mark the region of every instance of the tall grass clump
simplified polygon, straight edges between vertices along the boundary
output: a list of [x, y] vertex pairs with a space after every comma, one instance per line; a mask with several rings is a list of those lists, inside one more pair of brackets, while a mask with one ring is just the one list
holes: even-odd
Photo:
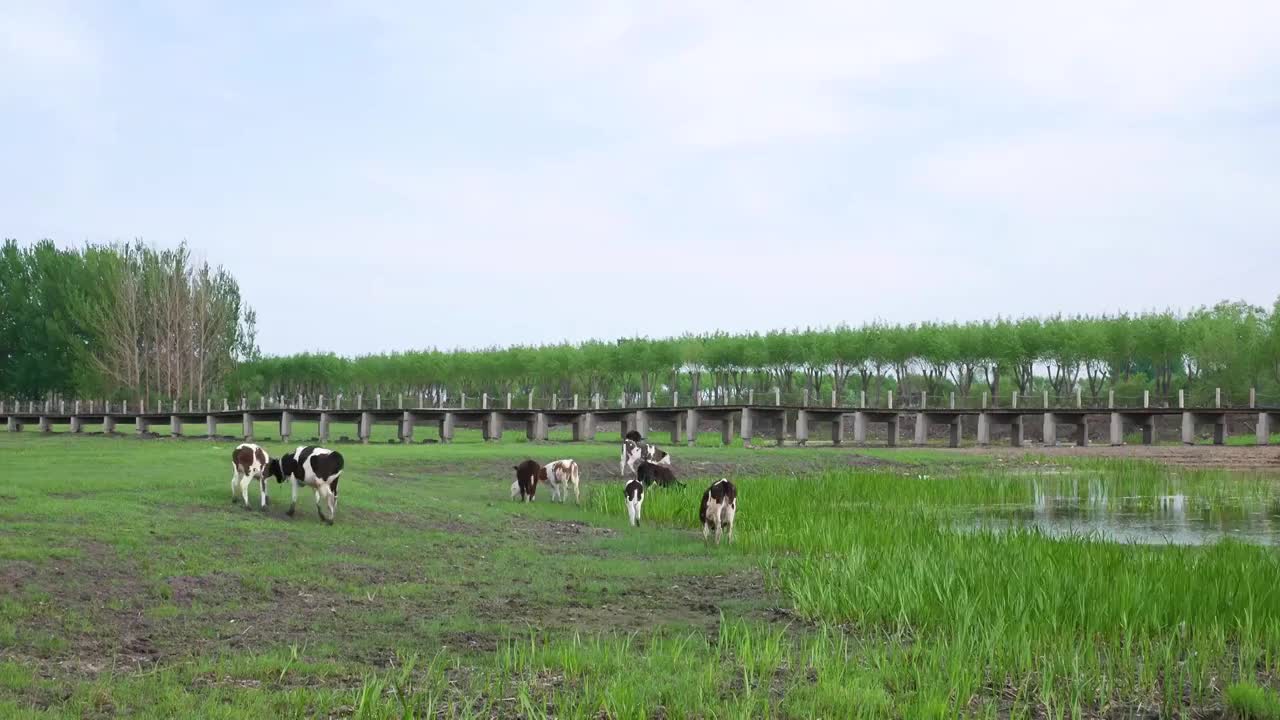
[[[1221, 702], [1220, 678], [1252, 681], [1255, 675], [1280, 672], [1280, 557], [1274, 549], [1227, 540], [1205, 546], [1119, 544], [1096, 536], [1052, 537], [1017, 524], [996, 529], [975, 518], [974, 508], [1024, 504], [1037, 492], [1118, 498], [1154, 497], [1192, 490], [1209, 505], [1275, 499], [1270, 485], [1221, 473], [1172, 474], [1148, 464], [1090, 462], [1037, 474], [967, 472], [932, 478], [886, 471], [825, 473], [808, 477], [739, 478], [738, 551], [756, 555], [802, 618], [905, 650], [886, 660], [918, 697], [938, 697], [950, 714], [977, 701], [999, 698], [1058, 717], [1130, 703], [1169, 709]], [[679, 527], [696, 527], [701, 486], [681, 491], [648, 493], [644, 509], [647, 520]], [[620, 493], [594, 493], [590, 503], [601, 512], [621, 514]]]

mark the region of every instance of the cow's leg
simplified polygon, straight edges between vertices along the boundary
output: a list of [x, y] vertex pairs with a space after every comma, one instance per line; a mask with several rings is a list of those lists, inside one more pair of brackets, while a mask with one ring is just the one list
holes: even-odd
[[314, 488], [314, 493], [317, 512], [321, 520], [326, 520], [321, 505], [321, 501], [322, 499], [320, 487], [324, 487], [322, 483], [319, 487]]
[[240, 477], [240, 491], [246, 509], [251, 509], [251, 506], [249, 496], [249, 488], [252, 482], [252, 477], [246, 474]]
[[[317, 503], [317, 509], [320, 516], [326, 523], [332, 525], [336, 514], [336, 496], [332, 491], [328, 483], [321, 483], [316, 491]], [[322, 500], [323, 506], [327, 506], [330, 514], [326, 517], [322, 508]]]
[[295, 514], [298, 492], [298, 482], [295, 476], [290, 475], [291, 497], [291, 503], [287, 513], [288, 516], [292, 516]]
[[620, 461], [620, 476], [625, 478], [626, 476], [627, 456], [625, 448], [624, 448], [621, 454]]
[[258, 479], [259, 480], [260, 494], [260, 505], [262, 510], [266, 510], [268, 503], [268, 490], [267, 475], [260, 475]]
[[234, 469], [233, 465], [233, 475], [231, 479], [231, 500], [232, 504], [236, 504], [238, 501], [238, 492], [240, 476], [238, 469]]
[[734, 540], [734, 524], [736, 512], [736, 500], [725, 509], [728, 526], [728, 541], [731, 545]]
[[580, 506], [580, 490], [578, 482], [574, 481], [573, 486], [575, 497], [575, 504]]

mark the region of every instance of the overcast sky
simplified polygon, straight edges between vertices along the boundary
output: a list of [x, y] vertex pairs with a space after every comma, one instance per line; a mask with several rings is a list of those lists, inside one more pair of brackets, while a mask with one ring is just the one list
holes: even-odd
[[1280, 6], [1275, 0], [1203, 2], [710, 2], [649, 0], [515, 3], [366, 0], [278, 3], [177, 0], [133, 3], [0, 0], [0, 235], [28, 242], [47, 236], [64, 244], [141, 238], [161, 246], [186, 240], [208, 260], [231, 268], [258, 315], [261, 347], [270, 354], [322, 349], [345, 353], [836, 324], [1189, 307], [1229, 297], [1270, 304], [1280, 289]]

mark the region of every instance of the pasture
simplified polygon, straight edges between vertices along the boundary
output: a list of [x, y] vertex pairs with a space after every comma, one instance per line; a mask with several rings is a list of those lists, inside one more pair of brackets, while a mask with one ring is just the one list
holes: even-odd
[[[1280, 490], [1275, 473], [1172, 469], [1126, 460], [915, 450], [672, 448], [685, 491], [649, 489], [641, 528], [626, 527], [616, 444], [481, 443], [464, 432], [453, 445], [338, 445], [347, 460], [335, 526], [316, 519], [309, 490], [300, 491], [298, 516], [286, 519], [288, 485], [273, 485], [267, 513], [230, 504], [231, 441], [0, 435], [0, 717], [417, 717], [1280, 717]], [[583, 506], [510, 502], [511, 465], [528, 456], [545, 462], [571, 455], [583, 466]], [[698, 497], [711, 480], [727, 475], [739, 486], [738, 543], [717, 548], [704, 545], [696, 518]], [[1114, 543], [1106, 533], [1133, 527], [1159, 530], [1132, 543]], [[1161, 532], [1174, 533], [1189, 544], [1162, 544]], [[274, 456], [287, 448], [265, 441]]]

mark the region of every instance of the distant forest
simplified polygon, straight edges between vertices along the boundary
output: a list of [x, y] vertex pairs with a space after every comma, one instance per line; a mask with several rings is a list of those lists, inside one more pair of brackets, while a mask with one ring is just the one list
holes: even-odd
[[162, 401], [270, 396], [423, 395], [433, 402], [445, 395], [592, 396], [667, 399], [673, 393], [715, 401], [777, 391], [791, 402], [806, 393], [816, 401], [854, 402], [863, 391], [878, 405], [890, 393], [905, 400], [922, 392], [938, 398], [953, 392], [962, 399], [1045, 393], [1062, 400], [1078, 392], [1095, 404], [1112, 392], [1129, 399], [1150, 391], [1154, 402], [1168, 401], [1183, 389], [1191, 402], [1207, 402], [1220, 387], [1229, 402], [1243, 403], [1252, 387], [1269, 402], [1280, 402], [1280, 299], [1270, 309], [1231, 301], [1181, 314], [1171, 312], [1008, 319], [966, 323], [877, 324], [743, 334], [712, 333], [663, 339], [635, 339], [471, 350], [427, 350], [353, 357], [311, 353], [261, 358], [255, 344], [255, 315], [242, 301], [238, 284], [228, 271], [192, 261], [189, 249], [157, 250], [141, 244], [92, 245], [65, 251], [47, 241], [25, 248], [10, 239], [0, 252], [0, 397], [36, 399], [54, 396]]

